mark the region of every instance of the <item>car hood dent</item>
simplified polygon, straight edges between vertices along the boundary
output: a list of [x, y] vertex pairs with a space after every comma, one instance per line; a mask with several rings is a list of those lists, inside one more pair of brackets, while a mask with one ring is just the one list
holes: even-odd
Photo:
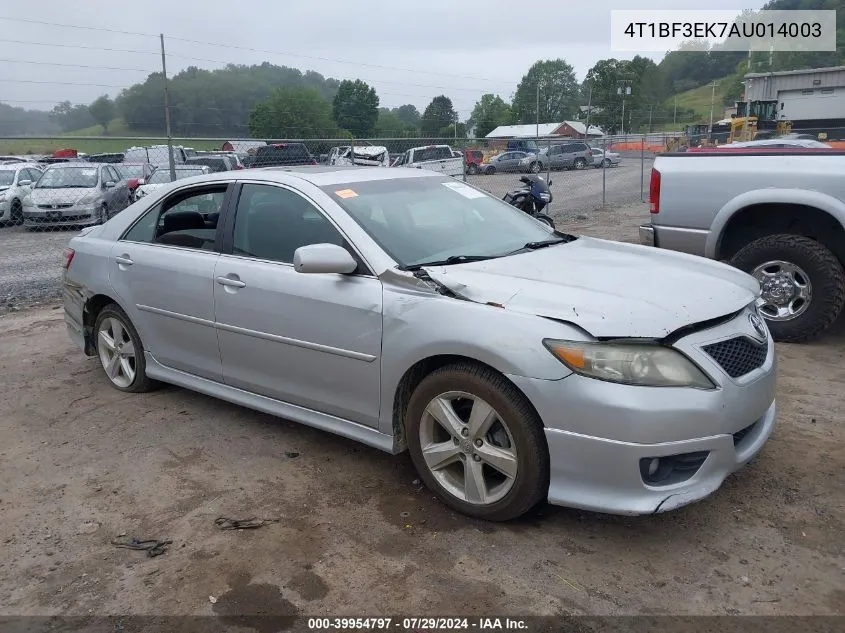
[[511, 310], [574, 323], [596, 337], [662, 338], [683, 327], [728, 315], [743, 309], [759, 295], [759, 285], [751, 276], [729, 266], [702, 258], [635, 245], [583, 237], [573, 242], [510, 257], [450, 266], [428, 267], [424, 269], [430, 277], [464, 298], [481, 303], [497, 304]]

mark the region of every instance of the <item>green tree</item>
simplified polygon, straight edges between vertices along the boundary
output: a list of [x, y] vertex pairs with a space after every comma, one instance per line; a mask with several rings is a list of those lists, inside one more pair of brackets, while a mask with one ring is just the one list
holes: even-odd
[[115, 116], [115, 108], [114, 103], [107, 95], [103, 95], [90, 104], [88, 108], [91, 115], [94, 120], [103, 127], [104, 133], [107, 134], [109, 124]]
[[266, 99], [257, 104], [249, 117], [249, 133], [254, 138], [274, 139], [297, 138], [336, 138], [340, 132], [332, 117], [332, 107], [315, 88], [297, 87], [299, 88], [279, 88]]
[[393, 110], [400, 120], [414, 128], [419, 128], [421, 123], [421, 115], [415, 106], [411, 104], [405, 104]]
[[396, 111], [396, 109], [380, 108], [378, 112], [378, 119], [375, 126], [375, 136], [381, 138], [404, 138], [416, 136], [418, 133], [418, 129], [402, 120]]
[[562, 59], [537, 61], [523, 77], [518, 85], [514, 98], [512, 108], [516, 122], [525, 124], [534, 122], [538, 119], [537, 98], [537, 89], [539, 85], [539, 123], [559, 122], [573, 117], [578, 108], [580, 89], [572, 66]]
[[88, 106], [80, 104], [74, 105], [69, 101], [63, 101], [54, 107], [50, 113], [50, 117], [52, 118], [62, 131], [71, 131], [93, 126], [96, 122], [90, 113]]
[[423, 114], [421, 124], [421, 131], [424, 136], [432, 138], [438, 137], [442, 129], [455, 123], [457, 119], [457, 114], [454, 109], [451, 99], [443, 95], [434, 98], [426, 108]]
[[512, 114], [511, 108], [500, 96], [489, 93], [483, 95], [474, 107], [468, 122], [471, 127], [474, 126], [474, 136], [478, 138], [482, 138], [501, 125], [506, 125], [510, 123]]
[[349, 131], [356, 137], [360, 138], [371, 136], [375, 128], [379, 115], [378, 109], [379, 99], [374, 88], [360, 80], [345, 80], [341, 82], [333, 101], [332, 109], [334, 120], [341, 128]]

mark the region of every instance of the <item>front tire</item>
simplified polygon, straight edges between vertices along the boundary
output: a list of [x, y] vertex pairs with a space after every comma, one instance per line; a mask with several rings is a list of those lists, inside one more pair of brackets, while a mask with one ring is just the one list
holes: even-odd
[[818, 241], [799, 235], [780, 234], [763, 237], [742, 248], [731, 260], [731, 264], [755, 277], [761, 285], [762, 293], [758, 306], [775, 340], [785, 342], [803, 342], [814, 338], [823, 332], [839, 317], [845, 305], [845, 271], [836, 256]]
[[549, 456], [541, 421], [523, 394], [501, 375], [486, 367], [464, 361], [434, 371], [422, 381], [411, 396], [406, 417], [406, 435], [412, 460], [426, 486], [447, 505], [464, 514], [477, 518], [495, 521], [506, 521], [521, 516], [540, 502], [547, 495], [549, 480]]
[[23, 223], [23, 210], [21, 202], [18, 200], [13, 200], [10, 207], [10, 224], [15, 225], [19, 225]]
[[535, 161], [530, 164], [529, 168], [529, 172], [533, 174], [538, 174], [541, 170], [541, 166], [539, 162]]
[[470, 175], [476, 175], [478, 172], [478, 166], [473, 163], [472, 163], [468, 165], [467, 170], [467, 174]]
[[96, 318], [94, 330], [96, 352], [104, 372], [114, 388], [125, 392], [140, 393], [152, 390], [156, 384], [146, 376], [145, 358], [143, 345], [139, 336], [131, 321], [122, 309], [115, 304], [109, 304], [102, 309]]
[[98, 219], [98, 224], [102, 225], [106, 223], [109, 219], [108, 214], [108, 210], [106, 205], [102, 205], [99, 212]]
[[495, 167], [491, 165], [486, 168], [484, 172], [487, 175], [493, 175], [497, 172]]

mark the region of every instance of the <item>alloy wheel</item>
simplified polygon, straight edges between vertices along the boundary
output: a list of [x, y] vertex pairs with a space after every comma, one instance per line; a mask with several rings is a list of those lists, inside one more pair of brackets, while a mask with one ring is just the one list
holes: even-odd
[[127, 388], [135, 381], [137, 367], [136, 363], [135, 348], [127, 328], [117, 319], [112, 316], [101, 321], [97, 334], [97, 349], [100, 360], [107, 376], [117, 387]]

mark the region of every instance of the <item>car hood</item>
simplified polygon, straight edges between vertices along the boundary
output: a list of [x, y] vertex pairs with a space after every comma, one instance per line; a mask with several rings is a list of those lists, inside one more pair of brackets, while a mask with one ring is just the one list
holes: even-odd
[[31, 200], [33, 204], [60, 204], [75, 203], [79, 201], [84, 197], [90, 199], [96, 198], [99, 192], [96, 187], [89, 188], [83, 187], [73, 188], [36, 188], [31, 191]]
[[759, 295], [759, 285], [754, 278], [739, 270], [708, 259], [631, 244], [582, 237], [573, 242], [554, 246], [523, 254], [479, 262], [424, 268], [430, 277], [459, 295], [476, 302], [498, 304], [506, 309], [574, 323], [598, 338], [662, 338], [683, 327], [731, 314], [747, 306]]

